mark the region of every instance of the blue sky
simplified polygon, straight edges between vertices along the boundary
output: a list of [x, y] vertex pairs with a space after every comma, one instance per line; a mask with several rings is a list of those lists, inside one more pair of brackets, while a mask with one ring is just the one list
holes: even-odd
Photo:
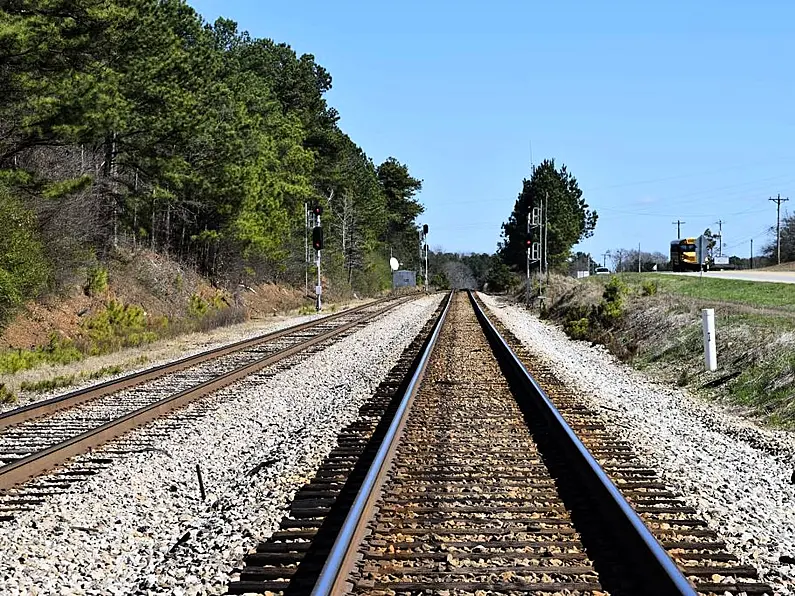
[[770, 238], [766, 230], [775, 223], [775, 205], [767, 199], [780, 193], [793, 199], [782, 206], [795, 212], [795, 3], [787, 0], [670, 2], [503, 1], [481, 2], [455, 1], [349, 2], [228, 0], [188, 0], [208, 20], [226, 16], [254, 35], [288, 43], [299, 53], [309, 53], [332, 74], [334, 86], [327, 99], [341, 113], [341, 126], [377, 163], [392, 155], [424, 181], [420, 199], [427, 208], [420, 222], [430, 224], [429, 245], [452, 251], [493, 252], [524, 178], [530, 175], [531, 142], [534, 162], [553, 157], [576, 176], [588, 202], [599, 214], [596, 233], [579, 247], [597, 256], [609, 249], [637, 247], [665, 252], [676, 233], [675, 219], [683, 220], [682, 235], [697, 235], [723, 219], [724, 253], [748, 256], [751, 237], [756, 251]]

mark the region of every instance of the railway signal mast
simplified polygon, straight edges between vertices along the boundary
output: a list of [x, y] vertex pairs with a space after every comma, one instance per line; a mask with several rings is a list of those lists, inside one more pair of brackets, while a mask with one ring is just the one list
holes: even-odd
[[526, 236], [525, 237], [525, 243], [527, 258], [526, 301], [529, 304], [530, 296], [530, 273], [532, 264], [538, 263], [541, 268], [541, 241], [534, 241], [535, 230], [539, 230], [539, 239], [541, 238], [542, 214], [542, 207], [532, 207], [528, 213]]
[[314, 221], [314, 226], [312, 232], [312, 246], [316, 253], [317, 283], [315, 288], [316, 298], [316, 309], [319, 313], [322, 308], [322, 303], [321, 296], [322, 292], [321, 273], [321, 251], [323, 248], [323, 231], [321, 225], [321, 216], [323, 212], [322, 206], [316, 204], [312, 208], [312, 214]]
[[425, 292], [428, 293], [428, 250], [427, 237], [429, 230], [428, 224], [423, 224], [422, 230], [420, 232], [420, 271], [422, 271], [422, 262], [424, 257], [425, 272], [424, 279]]

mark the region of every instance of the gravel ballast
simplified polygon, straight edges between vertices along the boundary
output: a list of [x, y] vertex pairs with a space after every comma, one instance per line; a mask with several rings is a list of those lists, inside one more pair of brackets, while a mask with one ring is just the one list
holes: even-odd
[[[437, 306], [441, 296], [431, 296], [396, 308], [389, 314], [291, 368], [269, 377], [266, 370], [217, 393], [209, 400], [216, 406], [210, 413], [191, 420], [192, 407], [207, 413], [207, 399], [183, 410], [184, 425], [160, 439], [157, 450], [124, 457], [89, 480], [77, 483], [71, 493], [59, 495], [0, 526], [0, 594], [221, 594], [230, 574], [244, 554], [275, 529], [294, 492], [308, 479], [333, 446], [338, 431], [351, 420]], [[208, 495], [204, 502], [199, 498], [196, 465], [201, 467]], [[127, 435], [128, 443], [138, 434], [151, 437], [162, 422]]]
[[795, 555], [795, 486], [792, 482], [795, 457], [795, 440], [790, 433], [758, 427], [751, 421], [741, 418], [718, 404], [707, 402], [683, 390], [655, 382], [646, 375], [618, 361], [602, 347], [569, 339], [561, 329], [541, 320], [523, 308], [505, 303], [498, 298], [479, 294], [492, 313], [535, 355], [548, 365], [560, 379], [578, 389], [592, 408], [601, 413], [608, 427], [631, 444], [646, 464], [658, 470], [726, 541], [741, 562], [756, 566], [762, 579], [776, 586], [776, 594], [795, 594], [795, 566], [787, 564]]

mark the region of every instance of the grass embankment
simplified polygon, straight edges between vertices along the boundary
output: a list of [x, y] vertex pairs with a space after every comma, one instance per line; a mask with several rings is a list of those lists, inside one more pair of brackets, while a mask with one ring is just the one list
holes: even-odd
[[[113, 300], [109, 301], [102, 310], [82, 321], [80, 334], [72, 339], [63, 338], [53, 334], [48, 344], [30, 349], [17, 349], [0, 352], [0, 375], [9, 375], [45, 365], [63, 365], [81, 361], [88, 357], [112, 353], [124, 348], [142, 346], [163, 338], [172, 337], [193, 331], [204, 330], [242, 321], [246, 314], [240, 309], [227, 307], [219, 300], [205, 300], [200, 296], [191, 296], [186, 317], [178, 320], [170, 320], [166, 317], [148, 317], [142, 306], [126, 304]], [[23, 391], [42, 392], [70, 386], [83, 381], [98, 379], [111, 374], [117, 374], [144, 363], [142, 357], [134, 361], [104, 367], [94, 371], [81, 371], [73, 374], [53, 376], [33, 382], [22, 382], [18, 388]], [[16, 398], [15, 393], [0, 381], [0, 402], [13, 402]]]
[[[549, 317], [562, 323], [569, 336], [604, 344], [618, 357], [673, 382], [744, 407], [774, 424], [795, 428], [795, 285], [656, 274], [623, 274], [614, 276], [594, 277], [579, 281], [557, 278], [550, 293]], [[701, 315], [702, 308], [715, 308], [719, 370], [712, 373], [704, 372]]]

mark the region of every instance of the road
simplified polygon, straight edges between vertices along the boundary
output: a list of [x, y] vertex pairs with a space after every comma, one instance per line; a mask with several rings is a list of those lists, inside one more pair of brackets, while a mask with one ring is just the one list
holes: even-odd
[[[704, 277], [708, 277], [730, 279], [736, 279], [760, 282], [787, 283], [795, 283], [795, 271], [759, 271], [746, 270], [742, 271], [710, 271], [703, 274]], [[679, 272], [674, 275], [698, 276], [702, 274], [695, 272]], [[666, 274], [673, 274], [670, 272], [660, 272]]]

